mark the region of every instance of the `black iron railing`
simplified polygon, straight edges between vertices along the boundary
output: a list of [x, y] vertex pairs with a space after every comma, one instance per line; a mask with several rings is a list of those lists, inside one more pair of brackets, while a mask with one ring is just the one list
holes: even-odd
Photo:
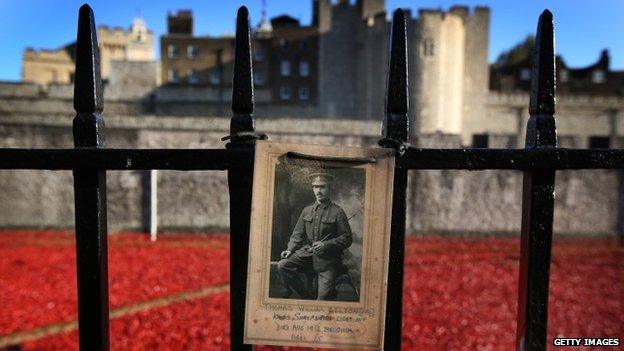
[[[254, 141], [266, 137], [255, 133], [253, 111], [254, 104], [248, 11], [244, 6], [238, 11], [230, 135], [223, 139], [229, 141], [224, 149], [105, 149], [102, 86], [99, 69], [99, 57], [93, 12], [87, 4], [80, 8], [78, 28], [74, 104], [77, 113], [73, 126], [75, 149], [0, 149], [0, 169], [74, 170], [78, 281], [79, 331], [80, 350], [109, 350], [109, 338], [106, 206], [106, 170], [227, 170], [230, 193], [231, 271], [230, 281], [231, 307], [231, 350], [251, 350], [251, 345], [243, 345], [243, 327], [245, 304], [253, 166]], [[395, 149], [397, 157], [394, 178], [388, 292], [385, 337], [385, 350], [401, 350], [402, 305], [406, 206], [406, 187], [408, 170], [441, 169], [468, 170], [503, 169], [524, 171], [524, 178], [517, 334], [517, 350], [545, 350], [549, 275], [553, 217], [555, 171], [567, 169], [624, 169], [624, 150], [582, 150], [557, 148], [555, 125], [555, 63], [552, 13], [545, 11], [540, 17], [536, 41], [537, 45], [530, 102], [530, 115], [524, 149], [422, 149], [409, 146], [407, 33], [405, 13], [397, 9], [393, 18], [385, 117], [380, 142], [381, 146]]]

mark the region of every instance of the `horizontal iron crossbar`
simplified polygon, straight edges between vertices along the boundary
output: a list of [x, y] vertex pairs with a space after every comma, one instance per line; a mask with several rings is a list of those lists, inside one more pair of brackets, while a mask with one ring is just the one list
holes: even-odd
[[431, 149], [409, 148], [402, 157], [397, 159], [397, 166], [409, 169], [444, 169], [467, 170], [484, 170], [489, 169], [508, 170], [553, 169], [557, 170], [574, 169], [617, 169], [624, 168], [624, 149], [576, 149], [554, 148], [518, 149]]
[[225, 170], [239, 166], [250, 165], [253, 160], [253, 151], [240, 149], [0, 149], [0, 169], [31, 169], [68, 170], [84, 168], [89, 169], [124, 170], [147, 170], [151, 169], [172, 170]]
[[[146, 170], [150, 169], [173, 170], [223, 170], [251, 164], [253, 157], [253, 150], [237, 149], [0, 149], [0, 169], [26, 169], [69, 170], [83, 168], [115, 170]], [[459, 170], [485, 170], [489, 169], [508, 170], [551, 169], [559, 170], [572, 169], [624, 169], [624, 149], [577, 149], [555, 148], [521, 149], [433, 149], [409, 148], [396, 162], [398, 168], [421, 170], [450, 169]]]

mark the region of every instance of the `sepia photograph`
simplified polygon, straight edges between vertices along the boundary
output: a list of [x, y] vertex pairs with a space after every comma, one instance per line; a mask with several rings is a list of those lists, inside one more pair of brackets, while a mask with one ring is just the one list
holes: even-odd
[[269, 288], [269, 297], [332, 301], [359, 301], [362, 252], [362, 233], [365, 193], [365, 169], [360, 166], [352, 166], [343, 164], [306, 160], [283, 156], [276, 165], [275, 172], [273, 223], [271, 242], [271, 274]]
[[392, 150], [377, 148], [366, 148], [308, 145], [261, 141], [257, 143], [255, 154], [245, 324], [245, 342], [253, 344], [295, 346], [368, 348], [382, 347], [386, 303], [392, 190], [392, 180], [394, 159]]

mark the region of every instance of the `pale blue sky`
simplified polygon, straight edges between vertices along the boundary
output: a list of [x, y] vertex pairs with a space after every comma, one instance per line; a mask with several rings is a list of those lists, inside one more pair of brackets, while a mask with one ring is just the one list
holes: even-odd
[[[484, 0], [386, 0], [388, 12], [398, 7], [411, 8], [416, 15], [418, 8], [435, 8], [448, 9], [451, 5], [489, 6], [491, 10], [490, 41], [489, 60], [493, 61], [500, 52], [512, 46], [534, 32], [539, 14], [547, 7], [553, 12], [555, 19], [557, 52], [563, 55], [567, 64], [574, 67], [589, 65], [597, 60], [601, 49], [608, 48], [611, 54], [611, 65], [613, 69], [624, 70], [624, 0], [526, 0], [522, 1]], [[20, 80], [21, 58], [24, 48], [56, 48], [75, 40], [75, 35], [78, 9], [84, 1], [72, 0], [0, 0], [0, 44], [3, 50], [0, 60], [0, 80]], [[234, 32], [234, 19], [238, 6], [245, 5], [249, 7], [253, 23], [259, 21], [263, 0], [247, 0], [243, 1], [223, 0], [184, 1], [180, 0], [94, 0], [87, 2], [93, 7], [98, 25], [128, 27], [137, 14], [141, 15], [156, 35], [155, 54], [158, 55], [159, 36], [166, 31], [166, 13], [180, 9], [192, 9], [195, 17], [195, 35], [216, 35]], [[266, 0], [269, 18], [284, 13], [300, 19], [305, 25], [311, 21], [311, 0]]]

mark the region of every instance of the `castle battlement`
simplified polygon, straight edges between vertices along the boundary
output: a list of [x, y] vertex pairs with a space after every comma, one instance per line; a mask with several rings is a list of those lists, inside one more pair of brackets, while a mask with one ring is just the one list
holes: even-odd
[[[446, 16], [453, 15], [458, 16], [464, 19], [475, 18], [481, 18], [486, 15], [489, 22], [490, 11], [489, 7], [483, 6], [479, 6], [471, 7], [463, 5], [455, 5], [447, 10], [430, 8], [422, 8], [418, 10], [419, 17], [438, 16], [443, 20]], [[487, 25], [487, 22], [482, 24]]]
[[[125, 37], [132, 36], [135, 34], [131, 28], [126, 29], [118, 26], [112, 28], [108, 26], [103, 25], [98, 27], [98, 35], [107, 36], [112, 36]], [[146, 30], [146, 33], [151, 36], [153, 36], [153, 30]]]

